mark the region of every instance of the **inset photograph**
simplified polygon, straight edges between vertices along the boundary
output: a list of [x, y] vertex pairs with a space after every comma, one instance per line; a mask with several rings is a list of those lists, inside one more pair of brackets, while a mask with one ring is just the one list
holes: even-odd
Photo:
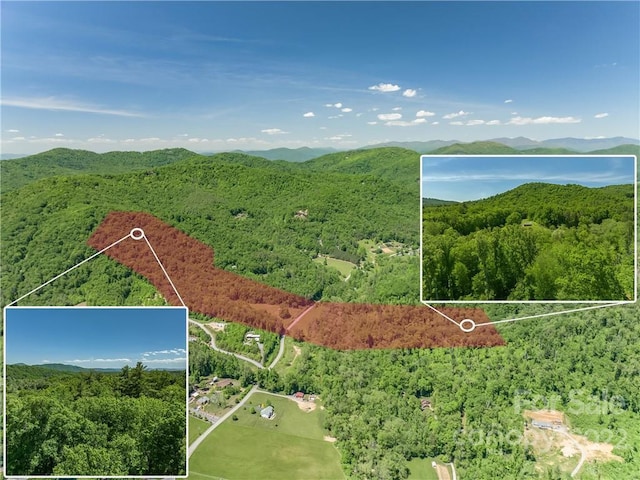
[[4, 311], [5, 393], [5, 476], [10, 477], [162, 477], [185, 477], [187, 473], [187, 354], [188, 310], [180, 307], [6, 307]]
[[635, 156], [567, 155], [550, 156], [508, 155], [480, 156], [476, 155], [436, 156], [422, 155], [421, 160], [421, 293], [423, 302], [436, 301], [441, 303], [525, 301], [591, 302], [634, 301], [637, 295], [636, 274], [636, 226], [637, 162]]

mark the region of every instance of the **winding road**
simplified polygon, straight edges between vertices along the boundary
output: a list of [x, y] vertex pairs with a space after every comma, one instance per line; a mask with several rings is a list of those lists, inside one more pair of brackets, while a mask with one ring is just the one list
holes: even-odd
[[[254, 385], [249, 392], [245, 395], [241, 401], [228, 412], [219, 418], [188, 447], [188, 457], [190, 457], [195, 450], [210, 433], [221, 424], [243, 405], [253, 393], [259, 391], [258, 385]], [[239, 354], [223, 350], [217, 347], [215, 343], [215, 336], [204, 327], [206, 326], [190, 318], [189, 322], [200, 327], [211, 338], [210, 347], [217, 351], [225, 354], [232, 355], [241, 360], [247, 361], [261, 369], [266, 368], [262, 365], [254, 360]], [[273, 368], [280, 360], [284, 354], [285, 340], [284, 334], [280, 339], [279, 350], [277, 356], [269, 366], [268, 369]], [[307, 312], [305, 311], [298, 319]]]
[[[190, 323], [198, 326], [204, 331], [208, 334], [211, 339], [210, 344], [211, 348], [221, 353], [234, 356], [239, 359], [248, 362], [261, 369], [265, 368], [262, 364], [254, 360], [243, 355], [232, 352], [227, 351], [220, 348], [215, 344], [215, 336], [209, 331], [207, 329], [204, 324], [198, 322], [192, 319], [188, 319]], [[279, 351], [277, 359], [282, 355]]]

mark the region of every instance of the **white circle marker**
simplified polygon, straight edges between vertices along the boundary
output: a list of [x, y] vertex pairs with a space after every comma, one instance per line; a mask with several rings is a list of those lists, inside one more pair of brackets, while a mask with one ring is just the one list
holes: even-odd
[[473, 320], [469, 319], [465, 319], [461, 321], [459, 326], [462, 331], [466, 333], [470, 333], [471, 332], [476, 328], [476, 324]]
[[144, 236], [144, 231], [140, 228], [134, 228], [130, 231], [130, 235], [132, 239], [137, 240], [141, 240]]

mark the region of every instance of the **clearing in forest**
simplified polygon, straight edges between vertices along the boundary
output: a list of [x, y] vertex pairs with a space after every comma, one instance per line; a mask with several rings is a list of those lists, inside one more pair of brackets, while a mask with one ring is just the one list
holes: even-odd
[[[326, 434], [322, 426], [324, 413], [320, 408], [305, 414], [294, 402], [289, 399], [256, 392], [237, 413], [237, 421], [228, 419], [208, 436], [190, 457], [190, 480], [208, 480], [212, 477], [223, 477], [230, 480], [253, 478], [275, 479], [280, 478], [308, 478], [334, 480], [344, 478], [340, 463], [340, 456], [335, 446], [324, 438]], [[273, 420], [266, 420], [257, 413], [251, 413], [258, 406], [272, 404], [276, 415]]]
[[[570, 473], [583, 463], [594, 462], [624, 461], [622, 458], [612, 453], [614, 445], [607, 443], [601, 443], [591, 442], [587, 437], [571, 433], [570, 428], [566, 423], [564, 413], [552, 410], [535, 411], [525, 410], [522, 415], [530, 422], [524, 433], [525, 444], [532, 446], [537, 463], [537, 468], [540, 472], [544, 472], [551, 468], [559, 468], [562, 472]], [[534, 420], [539, 426], [532, 425]]]

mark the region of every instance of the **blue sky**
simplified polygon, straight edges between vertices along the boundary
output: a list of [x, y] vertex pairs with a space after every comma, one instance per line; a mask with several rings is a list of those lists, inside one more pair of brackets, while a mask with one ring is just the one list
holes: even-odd
[[4, 2], [2, 8], [2, 151], [6, 153], [32, 153], [59, 146], [94, 150], [145, 150], [181, 146], [197, 151], [313, 146], [349, 148], [386, 141], [453, 139], [466, 141], [518, 135], [540, 140], [563, 137], [639, 137], [640, 4], [636, 2], [287, 2], [139, 2]]
[[488, 197], [509, 190], [525, 183], [540, 182], [559, 184], [577, 184], [589, 187], [602, 187], [607, 185], [632, 184], [635, 180], [635, 156], [619, 157], [565, 156], [535, 157], [519, 156], [489, 156], [485, 157], [471, 156], [422, 156], [422, 197], [461, 201], [469, 201]]
[[5, 311], [5, 322], [6, 360], [8, 364], [20, 363], [33, 364], [62, 363], [87, 368], [120, 368], [125, 365], [135, 366], [139, 360], [149, 368], [186, 368], [186, 310], [182, 308], [85, 308], [79, 307], [49, 308], [8, 307]]

